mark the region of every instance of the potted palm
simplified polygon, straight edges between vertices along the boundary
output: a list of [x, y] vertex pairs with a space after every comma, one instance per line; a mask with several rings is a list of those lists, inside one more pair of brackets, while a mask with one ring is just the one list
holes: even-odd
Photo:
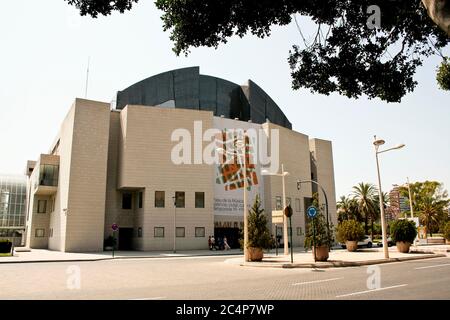
[[402, 253], [408, 253], [411, 245], [416, 237], [417, 233], [415, 222], [409, 220], [403, 219], [405, 220], [400, 220], [394, 221], [390, 227], [392, 241], [396, 243], [397, 250]]
[[355, 220], [345, 220], [340, 223], [336, 229], [336, 236], [339, 243], [345, 243], [346, 247], [349, 252], [355, 252], [358, 248], [358, 242], [364, 238], [364, 228], [360, 223]]
[[272, 243], [271, 239], [270, 232], [267, 225], [268, 221], [264, 213], [264, 209], [261, 208], [261, 204], [259, 196], [257, 196], [251, 210], [249, 210], [248, 221], [248, 242], [247, 247], [248, 253], [248, 257], [250, 261], [262, 261], [263, 257], [263, 249], [270, 249]]
[[312, 250], [315, 261], [327, 261], [329, 257], [329, 249], [334, 241], [332, 232], [333, 228], [332, 224], [330, 222], [329, 233], [325, 217], [320, 210], [317, 215], [314, 219], [314, 224], [313, 221], [308, 223], [307, 228], [307, 232], [305, 238], [304, 244], [305, 248], [312, 248]]

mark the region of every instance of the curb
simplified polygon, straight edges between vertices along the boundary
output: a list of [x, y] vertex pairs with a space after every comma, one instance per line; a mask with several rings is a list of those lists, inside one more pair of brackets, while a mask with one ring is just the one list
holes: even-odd
[[379, 264], [398, 262], [428, 259], [435, 258], [448, 257], [444, 254], [427, 254], [426, 256], [408, 257], [393, 258], [385, 259], [381, 259], [366, 261], [333, 261], [313, 263], [298, 263], [290, 264], [292, 263], [272, 264], [265, 264], [258, 265], [257, 263], [253, 264], [247, 264], [241, 263], [238, 265], [246, 267], [279, 268], [284, 268], [288, 269], [297, 268], [316, 268], [321, 269], [339, 267], [354, 267], [370, 265]]
[[203, 257], [221, 257], [242, 255], [242, 253], [231, 253], [229, 254], [207, 255], [191, 255], [169, 256], [136, 256], [116, 257], [112, 258], [112, 257], [99, 258], [79, 259], [55, 260], [57, 259], [41, 260], [35, 260], [13, 261], [0, 261], [0, 265], [3, 264], [31, 263], [45, 263], [68, 262], [91, 262], [100, 261], [115, 260], [138, 259], [153, 259], [157, 258], [164, 259], [180, 258]]

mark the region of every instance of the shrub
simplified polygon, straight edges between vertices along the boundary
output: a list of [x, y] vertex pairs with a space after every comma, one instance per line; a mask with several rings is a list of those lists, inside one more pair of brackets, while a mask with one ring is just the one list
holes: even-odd
[[315, 240], [314, 237], [314, 232], [312, 220], [309, 224], [308, 222], [307, 231], [304, 243], [305, 248], [312, 248], [313, 244], [317, 247], [327, 245], [325, 246], [330, 246], [334, 243], [333, 232], [333, 225], [330, 221], [329, 229], [330, 233], [329, 237], [327, 228], [326, 219], [323, 213], [320, 211], [317, 215], [314, 220], [315, 232]]
[[272, 243], [270, 232], [267, 226], [267, 219], [264, 213], [264, 209], [261, 209], [261, 205], [260, 201], [259, 196], [257, 196], [248, 216], [248, 242], [247, 247], [251, 247], [264, 249], [268, 249], [271, 247]]
[[450, 241], [450, 221], [446, 223], [444, 227], [443, 232], [444, 238], [449, 241]]
[[404, 219], [405, 220], [398, 220], [393, 222], [390, 229], [393, 242], [406, 242], [413, 243], [415, 238], [416, 238], [417, 232], [415, 223], [412, 221]]
[[0, 253], [10, 253], [11, 251], [12, 246], [12, 242], [8, 240], [0, 240]]
[[364, 237], [364, 229], [362, 225], [358, 222], [355, 220], [347, 220], [341, 222], [336, 229], [336, 236], [338, 241], [342, 243], [344, 243], [347, 241], [359, 241], [363, 239]]

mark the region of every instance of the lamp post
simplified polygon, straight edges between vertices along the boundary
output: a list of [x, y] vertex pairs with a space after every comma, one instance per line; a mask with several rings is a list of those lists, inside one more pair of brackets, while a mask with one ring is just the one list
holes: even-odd
[[384, 208], [383, 201], [383, 197], [381, 185], [381, 181], [378, 155], [385, 152], [402, 148], [406, 145], [402, 144], [395, 147], [390, 148], [385, 150], [379, 151], [380, 146], [385, 144], [385, 141], [380, 139], [377, 140], [376, 136], [374, 136], [374, 141], [376, 161], [378, 178], [379, 205], [380, 205], [381, 220], [383, 247], [384, 256], [387, 260], [389, 258], [389, 254], [388, 249], [386, 225]]
[[[243, 207], [244, 213], [243, 211], [244, 227], [244, 243], [243, 247], [244, 255], [244, 262], [248, 262], [249, 258], [247, 244], [248, 246], [248, 225], [247, 202], [247, 190], [248, 186], [247, 177], [246, 152], [245, 134], [244, 139], [236, 141], [236, 146], [241, 150], [243, 167], [244, 190], [243, 191]], [[216, 148], [217, 151], [224, 153], [229, 154], [233, 156], [238, 155], [238, 152], [230, 152], [222, 148]]]
[[[285, 178], [285, 176], [289, 175], [289, 172], [284, 171], [284, 166], [282, 163], [281, 173], [271, 173], [267, 170], [262, 170], [262, 174], [264, 175], [281, 176], [282, 178], [282, 192], [283, 210], [287, 207], [286, 202]], [[287, 219], [283, 213], [283, 228], [284, 250], [284, 255], [288, 255], [289, 254], [288, 241], [288, 224]], [[292, 242], [291, 245], [291, 251], [293, 247], [293, 246]]]
[[[329, 218], [328, 206], [328, 202], [327, 195], [323, 187], [317, 182], [313, 180], [302, 180], [304, 181], [298, 180], [297, 183], [297, 188], [300, 192], [302, 182], [303, 183], [312, 183], [318, 186], [321, 190], [324, 196], [325, 202], [326, 217], [327, 225], [327, 232], [328, 240], [331, 238], [330, 237]], [[330, 245], [329, 241], [328, 242], [329, 244], [329, 251], [330, 249]]]
[[409, 177], [407, 177], [407, 183], [409, 196], [410, 208], [411, 219], [415, 218], [414, 217], [413, 208], [413, 203], [411, 191], [410, 186]]
[[174, 208], [174, 230], [173, 247], [173, 253], [176, 253], [176, 221], [176, 209], [177, 205], [176, 200], [176, 195], [171, 198], [173, 198]]

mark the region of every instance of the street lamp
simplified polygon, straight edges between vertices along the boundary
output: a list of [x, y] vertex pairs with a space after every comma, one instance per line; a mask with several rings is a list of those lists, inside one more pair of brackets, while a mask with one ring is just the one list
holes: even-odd
[[380, 139], [377, 140], [376, 136], [374, 136], [374, 142], [376, 159], [378, 179], [379, 204], [380, 207], [381, 217], [382, 236], [383, 240], [383, 249], [385, 258], [388, 259], [389, 257], [388, 246], [386, 232], [386, 228], [385, 215], [383, 201], [383, 195], [382, 193], [381, 182], [379, 164], [378, 155], [385, 152], [402, 148], [406, 145], [402, 144], [385, 150], [379, 151], [379, 147], [385, 144], [385, 141]]
[[[271, 173], [267, 170], [265, 169], [260, 172], [264, 175], [281, 176], [282, 178], [282, 186], [283, 206], [283, 210], [287, 207], [286, 203], [285, 180], [285, 176], [289, 175], [289, 172], [284, 171], [284, 166], [282, 163], [281, 173]], [[288, 228], [287, 219], [283, 213], [283, 227], [284, 249], [284, 255], [288, 255], [289, 254], [288, 241]], [[293, 249], [293, 245], [291, 242], [291, 250]]]
[[413, 203], [411, 191], [410, 186], [409, 177], [407, 177], [407, 183], [409, 196], [409, 200], [410, 204], [409, 202], [410, 207], [411, 219], [415, 218], [414, 217], [413, 208]]
[[[248, 241], [248, 225], [247, 202], [247, 191], [248, 185], [247, 181], [246, 150], [245, 135], [243, 140], [237, 140], [236, 145], [241, 151], [243, 159], [242, 164], [243, 162], [243, 176], [244, 180], [243, 201], [243, 206], [244, 214], [243, 212], [244, 224], [244, 243], [243, 247], [244, 253], [244, 260], [245, 262], [249, 261], [248, 248], [247, 249]], [[222, 148], [216, 148], [216, 151], [228, 154], [233, 155], [233, 156], [238, 154], [238, 152], [230, 152]]]

